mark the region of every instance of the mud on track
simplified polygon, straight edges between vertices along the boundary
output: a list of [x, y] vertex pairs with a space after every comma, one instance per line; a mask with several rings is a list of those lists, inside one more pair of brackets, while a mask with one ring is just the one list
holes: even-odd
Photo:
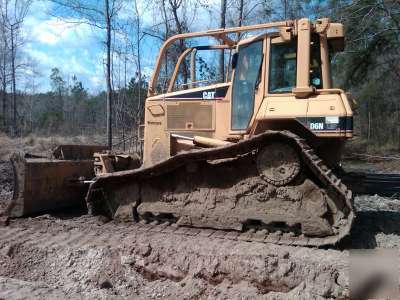
[[[355, 204], [359, 211], [351, 237], [334, 249], [320, 249], [301, 247], [279, 246], [273, 244], [220, 239], [216, 236], [195, 236], [156, 232], [151, 225], [137, 225], [108, 222], [100, 218], [89, 216], [76, 212], [60, 215], [46, 215], [33, 218], [13, 220], [9, 227], [0, 227], [0, 299], [52, 299], [56, 298], [83, 299], [251, 299], [339, 299], [348, 295], [348, 248], [398, 247], [400, 243], [399, 216], [400, 201], [392, 199], [365, 197], [358, 197]], [[6, 177], [2, 171], [0, 177]]]

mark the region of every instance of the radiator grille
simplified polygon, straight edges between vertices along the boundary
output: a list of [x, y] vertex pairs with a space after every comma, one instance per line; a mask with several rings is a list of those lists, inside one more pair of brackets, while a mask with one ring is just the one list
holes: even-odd
[[167, 104], [167, 130], [210, 130], [214, 129], [214, 124], [213, 120], [214, 112], [214, 107], [213, 103], [189, 102], [182, 102], [175, 104]]

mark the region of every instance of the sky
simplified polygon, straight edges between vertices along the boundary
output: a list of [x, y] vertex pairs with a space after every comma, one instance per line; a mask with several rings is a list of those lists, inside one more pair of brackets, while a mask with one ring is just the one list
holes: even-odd
[[[53, 68], [59, 68], [67, 84], [72, 82], [74, 74], [90, 93], [95, 94], [105, 89], [104, 70], [103, 64], [104, 60], [104, 30], [95, 29], [86, 24], [71, 24], [54, 16], [49, 12], [54, 12], [54, 4], [47, 0], [34, 0], [24, 21], [22, 31], [25, 41], [23, 48], [24, 55], [33, 67], [33, 71], [25, 68], [25, 76], [21, 76], [21, 80], [28, 77], [28, 80], [20, 81], [17, 89], [24, 90], [27, 86], [33, 92], [45, 92], [51, 89], [49, 77]], [[218, 28], [220, 5], [220, 0], [188, 0], [190, 13], [189, 26], [193, 31], [200, 31]], [[141, 42], [142, 62], [142, 73], [148, 77], [152, 74], [156, 58], [161, 45], [161, 40], [146, 35]], [[137, 0], [142, 21], [142, 25], [147, 31], [155, 24], [162, 24], [160, 12], [157, 8], [149, 7], [150, 0]], [[125, 0], [130, 9], [124, 9], [119, 12], [119, 19], [128, 20], [133, 14], [133, 1]], [[136, 65], [131, 63], [128, 67], [129, 78], [135, 75]], [[96, 4], [101, 0], [84, 0]], [[77, 21], [77, 19], [70, 19], [70, 21]], [[250, 22], [257, 22], [257, 20], [250, 20]], [[64, 13], [61, 9], [60, 14]]]
[[[54, 4], [45, 0], [35, 0], [32, 5], [24, 23], [22, 31], [26, 41], [23, 50], [33, 66], [34, 74], [30, 70], [26, 71], [32, 86], [34, 82], [36, 92], [44, 92], [50, 90], [50, 76], [52, 68], [58, 68], [63, 75], [66, 82], [71, 84], [71, 79], [74, 74], [92, 94], [96, 93], [105, 89], [103, 61], [104, 61], [104, 48], [102, 43], [105, 33], [86, 24], [74, 24], [68, 23], [50, 14]], [[151, 74], [160, 45], [160, 41], [151, 37], [146, 37], [142, 42], [143, 64], [143, 73], [149, 77]], [[152, 25], [157, 17], [144, 4], [146, 0], [143, 0], [140, 6], [144, 27]], [[211, 24], [200, 24], [204, 20], [200, 17], [200, 23], [194, 23], [195, 27], [202, 29], [209, 29]], [[135, 65], [130, 65], [130, 74], [134, 74]], [[127, 12], [121, 12], [121, 18], [127, 18]], [[212, 6], [216, 0], [210, 0]], [[203, 15], [209, 13], [202, 11]]]
[[27, 55], [33, 66], [34, 71], [38, 73], [35, 79], [38, 91], [45, 91], [50, 89], [50, 83], [49, 79], [52, 68], [59, 68], [67, 82], [74, 74], [79, 78], [90, 91], [94, 92], [103, 88], [104, 75], [102, 63], [103, 49], [101, 42], [99, 42], [99, 33], [86, 24], [74, 25], [66, 23], [48, 14], [50, 3], [42, 1], [34, 1], [24, 22], [23, 31], [26, 41], [23, 50]]

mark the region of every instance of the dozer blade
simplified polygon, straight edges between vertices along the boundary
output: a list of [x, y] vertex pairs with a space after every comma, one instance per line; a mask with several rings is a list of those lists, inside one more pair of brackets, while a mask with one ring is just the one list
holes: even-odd
[[14, 191], [12, 200], [6, 211], [6, 215], [13, 217], [18, 217], [47, 212], [84, 205], [84, 198], [88, 187], [82, 183], [82, 179], [90, 179], [94, 177], [93, 164], [93, 160], [58, 160], [43, 158], [26, 158], [19, 154], [14, 154], [11, 159], [14, 171]]

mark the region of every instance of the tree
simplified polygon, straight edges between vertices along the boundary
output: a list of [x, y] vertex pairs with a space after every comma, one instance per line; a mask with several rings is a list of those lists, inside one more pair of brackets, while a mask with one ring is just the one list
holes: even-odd
[[[1, 38], [0, 43], [0, 69], [1, 89], [2, 115], [2, 124], [5, 130], [7, 127], [7, 120], [8, 116], [7, 109], [7, 93], [8, 73], [7, 75], [8, 69], [8, 59], [9, 55], [8, 46], [8, 36], [6, 30], [5, 21], [2, 17], [0, 20], [1, 21], [0, 38]], [[3, 10], [3, 7], [0, 8]]]
[[[114, 24], [116, 20], [118, 13], [122, 7], [123, 0], [109, 0], [88, 2], [84, 0], [50, 0], [60, 8], [53, 13], [63, 18], [66, 22], [81, 23], [88, 24], [93, 27], [104, 31], [105, 37], [104, 43], [105, 45], [106, 58], [105, 63], [105, 76], [107, 92], [106, 91], [107, 113], [107, 142], [109, 149], [112, 149], [112, 127], [113, 99], [112, 76], [111, 68], [112, 66], [112, 33], [115, 28]], [[73, 17], [73, 21], [69, 19]]]
[[392, 0], [379, 1], [365, 0], [351, 2], [335, 10], [337, 19], [344, 20], [347, 34], [347, 41], [346, 52], [337, 57], [334, 69], [338, 75], [334, 78], [336, 82], [352, 92], [359, 100], [358, 132], [362, 138], [367, 139], [369, 144], [377, 144], [400, 148], [400, 106], [398, 100], [400, 88], [396, 83], [400, 80], [400, 64], [398, 58], [400, 54], [400, 2]]
[[[169, 0], [169, 3], [175, 25], [176, 30], [176, 34], [180, 34], [184, 33], [188, 29], [186, 25], [185, 18], [185, 16], [179, 17], [179, 10], [183, 11], [185, 10], [182, 10], [183, 0]], [[184, 61], [182, 65], [182, 76], [183, 84], [186, 85], [188, 77], [188, 70], [186, 62]], [[178, 48], [176, 60], [177, 60], [178, 56], [182, 54], [185, 50], [186, 48], [185, 41], [181, 38], [178, 42]]]
[[111, 151], [112, 147], [112, 97], [111, 74], [111, 22], [110, 11], [109, 0], [105, 0], [104, 5], [104, 12], [106, 27], [106, 72], [107, 96], [107, 129], [108, 147]]
[[70, 126], [72, 132], [76, 133], [77, 128], [83, 127], [83, 125], [85, 122], [85, 108], [87, 104], [88, 98], [88, 92], [84, 87], [82, 82], [78, 80], [75, 74], [72, 78], [72, 85], [70, 88], [70, 93], [69, 97], [71, 107], [70, 108], [70, 113], [71, 115], [68, 122]]
[[[153, 25], [146, 30], [146, 35], [153, 37], [160, 41], [164, 42], [170, 37], [177, 34], [186, 33], [190, 31], [191, 24], [195, 22], [196, 18], [196, 11], [200, 5], [199, 1], [189, 0], [153, 0], [153, 7], [155, 18]], [[180, 40], [170, 46], [162, 62], [163, 65], [161, 74], [156, 88], [165, 91], [165, 89], [171, 76], [172, 71], [179, 57], [187, 48], [190, 43], [188, 40]], [[185, 88], [187, 84], [189, 74], [187, 61], [185, 60], [182, 64], [180, 72], [177, 78], [177, 84], [181, 84]]]
[[19, 35], [22, 24], [28, 12], [30, 6], [33, 0], [2, 0], [1, 3], [2, 23], [5, 29], [9, 34], [9, 39], [11, 66], [11, 75], [12, 89], [11, 87], [12, 99], [13, 114], [12, 121], [12, 129], [14, 133], [17, 132], [17, 95], [16, 84], [17, 86], [16, 71], [17, 67], [16, 62], [18, 48], [21, 46], [20, 41]]
[[57, 68], [53, 68], [50, 76], [52, 91], [52, 98], [49, 104], [49, 109], [50, 113], [48, 117], [49, 118], [48, 123], [49, 126], [57, 130], [63, 122], [64, 118], [64, 99], [66, 92], [66, 83], [61, 74], [60, 70]]
[[12, 109], [13, 112], [12, 117], [12, 128], [13, 133], [17, 133], [17, 77], [16, 73], [18, 67], [16, 63], [18, 51], [21, 45], [20, 30], [32, 2], [32, 0], [0, 0], [0, 7], [2, 31], [1, 33], [2, 39], [2, 66], [1, 70], [2, 84], [3, 120], [5, 127], [7, 118], [6, 108], [7, 70], [6, 72], [8, 61], [9, 60], [11, 83]]
[[[243, 23], [244, 4], [244, 0], [239, 0], [238, 17], [238, 25], [236, 26], [241, 27]], [[239, 31], [237, 34], [237, 41], [240, 41], [241, 37], [241, 33]]]
[[[227, 0], [221, 0], [221, 4], [220, 21], [220, 28], [225, 28], [226, 26], [226, 16], [227, 4]], [[219, 70], [221, 79], [224, 80], [224, 76], [225, 72], [224, 73], [225, 67], [224, 51], [222, 50], [220, 51], [219, 66]]]
[[137, 50], [136, 54], [137, 60], [137, 72], [138, 82], [137, 87], [138, 85], [137, 91], [138, 95], [137, 96], [138, 98], [136, 119], [136, 123], [137, 129], [140, 124], [143, 114], [142, 110], [144, 107], [144, 102], [143, 95], [145, 95], [146, 91], [142, 92], [142, 86], [143, 80], [142, 76], [141, 57], [141, 50], [140, 43], [142, 38], [141, 37], [141, 18], [138, 7], [138, 3], [137, 0], [134, 0], [134, 5], [136, 20], [136, 42]]

